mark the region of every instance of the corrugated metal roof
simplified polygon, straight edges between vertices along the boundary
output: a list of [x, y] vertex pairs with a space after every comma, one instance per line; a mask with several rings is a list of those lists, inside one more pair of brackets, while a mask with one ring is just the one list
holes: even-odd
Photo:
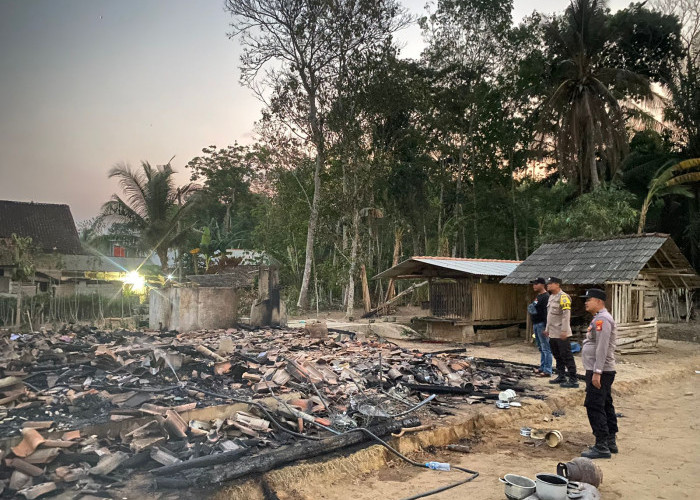
[[485, 276], [506, 276], [514, 270], [521, 261], [496, 260], [484, 259], [465, 259], [442, 257], [430, 257], [420, 256], [418, 257], [413, 257], [375, 276], [374, 279], [381, 278], [387, 278], [403, 276], [412, 276], [421, 277], [423, 270], [430, 268], [439, 273], [442, 270], [452, 271], [450, 274], [460, 274], [458, 273]]
[[[675, 244], [666, 234], [645, 234], [628, 236], [605, 240], [575, 241], [542, 245], [500, 283], [507, 284], [525, 284], [537, 277], [556, 276], [568, 284], [602, 284], [609, 281], [630, 281], [636, 278], [640, 272], [667, 240], [672, 244], [673, 253], [685, 260]], [[686, 260], [685, 264], [690, 267]]]
[[421, 257], [414, 260], [443, 268], [462, 272], [472, 274], [494, 276], [506, 276], [516, 269], [520, 262], [478, 259], [457, 259], [429, 258]]

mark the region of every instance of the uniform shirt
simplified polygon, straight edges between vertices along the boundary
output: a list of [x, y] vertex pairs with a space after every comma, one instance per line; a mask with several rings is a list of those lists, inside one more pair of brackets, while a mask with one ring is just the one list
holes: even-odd
[[536, 310], [536, 314], [531, 314], [532, 323], [535, 324], [541, 323], [545, 323], [547, 319], [547, 307], [549, 296], [549, 292], [545, 292], [538, 295], [533, 302], [533, 304]]
[[550, 338], [560, 338], [562, 333], [566, 333], [566, 337], [571, 337], [572, 333], [570, 325], [571, 311], [571, 299], [569, 295], [562, 291], [551, 295], [548, 300], [547, 307], [547, 321], [546, 330]]
[[587, 330], [586, 338], [583, 343], [582, 352], [582, 359], [585, 370], [599, 373], [615, 371], [616, 325], [613, 318], [606, 308], [602, 308], [593, 318]]

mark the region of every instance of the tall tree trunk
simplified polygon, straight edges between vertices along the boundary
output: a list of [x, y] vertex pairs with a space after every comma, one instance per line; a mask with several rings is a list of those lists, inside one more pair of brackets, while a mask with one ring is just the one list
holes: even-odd
[[413, 255], [418, 256], [423, 255], [422, 250], [421, 252], [420, 236], [414, 223], [411, 229], [411, 233], [413, 246]]
[[511, 173], [511, 197], [512, 209], [513, 231], [513, 236], [515, 255], [515, 260], [520, 260], [519, 255], [518, 227], [517, 222], [516, 192], [515, 187], [514, 169], [513, 162], [513, 153], [511, 149], [509, 156], [509, 162]]
[[321, 197], [321, 182], [320, 177], [321, 171], [325, 162], [325, 146], [323, 134], [319, 121], [317, 113], [316, 93], [309, 92], [309, 121], [311, 126], [313, 138], [316, 149], [316, 158], [314, 174], [314, 191], [308, 225], [305, 253], [305, 263], [301, 286], [297, 305], [300, 309], [304, 310], [308, 309], [308, 290], [310, 281], [315, 239], [315, 235], [319, 216], [319, 208]]
[[161, 262], [161, 268], [164, 273], [167, 274], [168, 266], [168, 249], [158, 249], [156, 252]]
[[[437, 229], [438, 237], [439, 242], [442, 237], [442, 216], [443, 210], [444, 188], [444, 184], [442, 181], [440, 184], [439, 211], [438, 214], [438, 225]], [[440, 243], [438, 243], [438, 248], [440, 247]]]
[[424, 244], [425, 252], [426, 254], [430, 254], [429, 247], [428, 249], [429, 243], [427, 232], [427, 229], [425, 221], [425, 217], [423, 215], [423, 226]]
[[348, 285], [347, 300], [346, 317], [352, 317], [354, 309], [355, 276], [357, 265], [357, 258], [359, 238], [359, 211], [355, 208], [353, 211], [353, 233], [351, 249]]
[[525, 241], [524, 243], [525, 247], [525, 256], [527, 257], [529, 254], [529, 224], [525, 224]]
[[[395, 240], [392, 263], [392, 267], [396, 266], [398, 263], [400, 252], [401, 242], [403, 235], [403, 229], [398, 226], [395, 230]], [[390, 279], [386, 296], [385, 301], [386, 302], [392, 299], [395, 295], [395, 282], [394, 278], [390, 278]]]
[[588, 166], [590, 173], [591, 185], [592, 189], [596, 189], [600, 184], [600, 180], [598, 174], [597, 166], [594, 143], [592, 123], [590, 123], [588, 128], [587, 137], [587, 154]]
[[474, 244], [474, 258], [479, 258], [479, 240], [478, 217], [477, 190], [476, 183], [476, 172], [474, 172], [473, 177], [472, 201], [473, 205], [473, 222]]
[[462, 208], [460, 197], [461, 193], [463, 170], [464, 148], [464, 139], [460, 143], [458, 158], [458, 174], [457, 178], [455, 196], [454, 219], [455, 224], [453, 234], [453, 240], [452, 257], [457, 257], [457, 252], [459, 231]]
[[[344, 216], [341, 216], [342, 234], [342, 250], [345, 252], [348, 248], [348, 240], [347, 225]], [[347, 200], [348, 196], [347, 175], [345, 162], [341, 162], [342, 164], [342, 185], [343, 197]]]

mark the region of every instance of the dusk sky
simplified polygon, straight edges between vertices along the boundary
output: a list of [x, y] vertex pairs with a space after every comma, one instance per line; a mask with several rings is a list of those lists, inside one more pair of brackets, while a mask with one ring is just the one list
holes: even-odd
[[[113, 164], [124, 161], [136, 167], [141, 160], [163, 165], [174, 155], [173, 165], [183, 183], [189, 178], [184, 165], [207, 145], [227, 146], [235, 141], [251, 143], [254, 122], [259, 118], [260, 104], [248, 89], [239, 84], [238, 60], [240, 53], [237, 43], [227, 38], [230, 19], [219, 0], [0, 0], [0, 199], [69, 204], [77, 222], [96, 215], [100, 207], [118, 187], [106, 175]], [[567, 7], [568, 0], [515, 0], [515, 21], [535, 10], [549, 14]], [[420, 30], [414, 25], [398, 34], [405, 57], [418, 57], [421, 47]], [[414, 15], [422, 14], [425, 0], [402, 0]], [[609, 4], [614, 11], [629, 4], [630, 0], [612, 0]]]

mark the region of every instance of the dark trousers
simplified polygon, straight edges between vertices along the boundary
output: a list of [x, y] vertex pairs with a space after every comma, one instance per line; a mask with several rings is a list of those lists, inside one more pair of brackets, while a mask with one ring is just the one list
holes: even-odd
[[599, 389], [592, 385], [592, 381], [593, 371], [586, 371], [585, 377], [586, 385], [586, 394], [584, 406], [586, 407], [588, 417], [593, 433], [598, 440], [606, 440], [609, 435], [615, 435], [618, 431], [617, 418], [615, 412], [611, 391], [616, 372], [604, 372], [601, 376], [601, 388]]
[[559, 338], [550, 338], [550, 345], [552, 354], [556, 362], [556, 370], [559, 376], [564, 376], [567, 371], [570, 378], [575, 379], [576, 377], [576, 366], [571, 349], [571, 345], [568, 338], [563, 340]]

